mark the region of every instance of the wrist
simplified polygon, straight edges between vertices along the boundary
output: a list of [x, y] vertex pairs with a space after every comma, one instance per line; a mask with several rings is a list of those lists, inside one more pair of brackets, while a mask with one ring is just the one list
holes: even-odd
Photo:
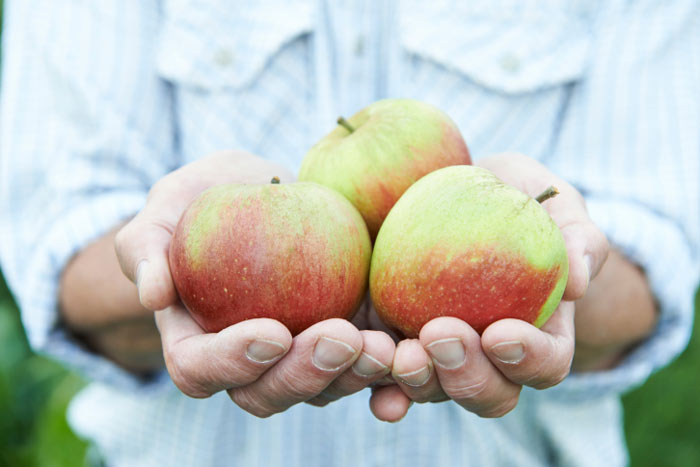
[[658, 314], [655, 302], [643, 271], [619, 253], [611, 249], [608, 259], [601, 269], [599, 274], [591, 281], [586, 295], [576, 302], [575, 324], [576, 328], [576, 351], [573, 364], [574, 371], [590, 371], [608, 369], [614, 367], [629, 349], [650, 335], [656, 324]]
[[147, 317], [152, 314], [140, 304], [136, 287], [121, 272], [114, 249], [114, 239], [117, 229], [113, 229], [79, 252], [66, 266], [60, 278], [58, 302], [62, 320], [71, 330], [84, 332], [120, 321]]
[[153, 314], [140, 304], [136, 286], [121, 273], [114, 249], [114, 239], [116, 228], [87, 246], [74, 257], [65, 268], [61, 276], [58, 301], [61, 321], [73, 337], [90, 350], [108, 358], [126, 370], [141, 374], [163, 367], [160, 339], [153, 318]]
[[81, 332], [74, 332], [74, 337], [92, 352], [102, 355], [124, 369], [136, 374], [145, 374], [165, 367], [161, 342], [153, 317], [149, 316], [145, 318], [140, 318], [118, 322]]

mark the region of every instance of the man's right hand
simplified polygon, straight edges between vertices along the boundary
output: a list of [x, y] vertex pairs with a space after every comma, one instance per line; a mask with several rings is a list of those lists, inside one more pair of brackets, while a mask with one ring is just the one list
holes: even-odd
[[166, 365], [173, 381], [186, 394], [193, 397], [206, 397], [225, 389], [234, 402], [247, 411], [257, 416], [264, 417], [283, 411], [295, 404], [307, 401], [318, 406], [358, 391], [379, 380], [389, 373], [395, 348], [394, 342], [385, 332], [359, 329], [346, 320], [332, 319], [318, 323], [293, 338], [285, 326], [273, 319], [258, 319], [241, 322], [216, 333], [206, 333], [192, 318], [179, 301], [169, 269], [168, 250], [173, 231], [184, 210], [199, 193], [212, 186], [227, 183], [268, 183], [273, 176], [279, 176], [282, 181], [292, 181], [292, 176], [281, 166], [246, 153], [229, 151], [215, 154], [174, 171], [155, 184], [142, 211], [117, 233], [115, 241], [117, 255], [123, 273], [137, 285], [140, 303], [148, 309], [155, 311], [156, 323], [160, 332]]

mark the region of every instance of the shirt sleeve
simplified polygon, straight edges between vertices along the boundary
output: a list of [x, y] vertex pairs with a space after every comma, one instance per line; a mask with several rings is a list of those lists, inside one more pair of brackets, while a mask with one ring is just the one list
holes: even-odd
[[53, 355], [92, 379], [135, 387], [144, 385], [104, 359], [83, 350], [61, 327], [57, 309], [58, 277], [69, 259], [83, 247], [135, 213], [144, 205], [149, 186], [178, 164], [174, 150], [171, 88], [155, 74], [154, 59], [159, 18], [157, 1], [124, 2], [117, 0], [95, 2], [39, 0], [5, 1], [5, 27], [3, 41], [2, 98], [0, 109], [0, 253], [3, 271], [18, 302], [29, 340], [34, 349]]
[[650, 337], [631, 351], [617, 367], [609, 371], [572, 375], [551, 392], [562, 397], [593, 397], [612, 392], [622, 392], [643, 383], [653, 372], [667, 364], [686, 347], [692, 329], [694, 292], [699, 281], [700, 203], [700, 3], [687, 2], [637, 2], [625, 10], [604, 15], [597, 25], [594, 50], [585, 78], [573, 87], [569, 104], [563, 115], [561, 135], [549, 166], [579, 188], [585, 196], [591, 217], [608, 237], [612, 245], [643, 269], [660, 307], [659, 324]]

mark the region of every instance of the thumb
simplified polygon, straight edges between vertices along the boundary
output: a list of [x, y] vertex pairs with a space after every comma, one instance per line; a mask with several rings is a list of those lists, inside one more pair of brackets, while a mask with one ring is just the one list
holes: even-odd
[[149, 218], [147, 210], [144, 210], [129, 223], [119, 231], [115, 238], [115, 249], [122, 271], [138, 288], [140, 302], [146, 308], [154, 311], [163, 309], [177, 303], [177, 295], [170, 271], [168, 256], [168, 252], [174, 226], [161, 220]]
[[609, 247], [606, 237], [587, 217], [583, 220], [567, 224], [560, 229], [565, 242], [569, 261], [569, 274], [565, 291], [563, 296], [564, 300], [574, 301], [583, 297], [587, 290], [590, 280], [595, 277], [607, 258]]

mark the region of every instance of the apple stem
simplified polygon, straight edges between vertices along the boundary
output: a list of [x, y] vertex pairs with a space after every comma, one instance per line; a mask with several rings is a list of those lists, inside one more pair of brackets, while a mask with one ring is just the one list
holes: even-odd
[[560, 193], [559, 192], [557, 188], [553, 186], [550, 186], [546, 189], [539, 195], [535, 198], [537, 202], [541, 204], [542, 203], [547, 200], [556, 196]]
[[339, 117], [338, 116], [337, 123], [342, 126], [346, 129], [351, 133], [355, 132], [355, 128], [349, 124], [349, 123], [343, 116]]
[[277, 176], [273, 176], [270, 182], [272, 184], [280, 184], [280, 178]]

